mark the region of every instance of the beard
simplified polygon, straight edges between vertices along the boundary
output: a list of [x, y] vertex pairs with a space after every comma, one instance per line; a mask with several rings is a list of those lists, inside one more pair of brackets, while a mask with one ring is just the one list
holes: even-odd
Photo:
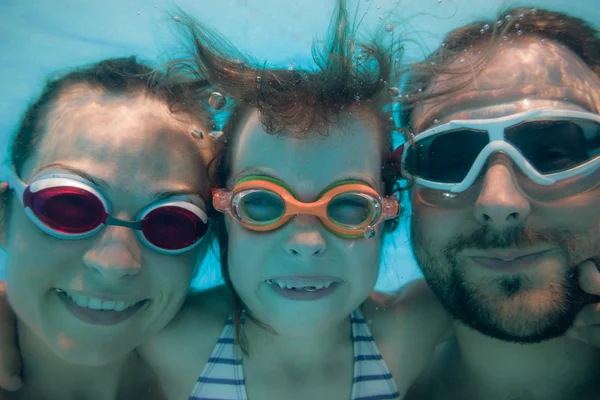
[[[411, 225], [411, 239], [414, 255], [429, 285], [453, 318], [485, 335], [508, 342], [523, 343], [537, 343], [561, 336], [571, 327], [576, 316], [583, 306], [598, 300], [579, 289], [579, 273], [578, 264], [585, 260], [579, 258], [581, 238], [566, 230], [553, 230], [535, 231], [522, 228], [511, 228], [499, 233], [485, 226], [467, 235], [461, 235], [448, 242], [444, 248], [433, 252], [424, 236], [413, 221]], [[487, 250], [524, 248], [542, 244], [549, 244], [558, 249], [558, 255], [566, 266], [553, 277], [544, 288], [535, 288], [536, 283], [527, 273], [514, 273], [492, 278], [481, 278], [476, 281], [471, 281], [463, 266], [458, 263], [458, 254], [465, 249]]]

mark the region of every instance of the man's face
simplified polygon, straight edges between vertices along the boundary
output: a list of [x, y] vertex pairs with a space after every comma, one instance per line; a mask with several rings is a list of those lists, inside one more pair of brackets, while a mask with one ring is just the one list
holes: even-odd
[[[585, 179], [593, 183], [585, 190], [564, 196], [565, 182], [546, 187], [544, 198], [533, 198], [529, 189], [535, 185], [507, 154], [496, 152], [490, 156], [474, 184], [457, 199], [438, 201], [433, 204], [429, 199], [437, 195], [440, 199], [444, 192], [415, 185], [412, 195], [413, 214], [411, 233], [415, 255], [426, 278], [454, 318], [484, 334], [504, 340], [522, 342], [537, 342], [561, 335], [570, 327], [577, 312], [588, 300], [577, 284], [577, 265], [587, 259], [600, 260], [598, 244], [600, 240], [600, 172], [594, 172]], [[570, 51], [558, 44], [538, 38], [526, 38], [511, 44], [506, 42], [492, 52], [489, 64], [465, 87], [449, 95], [416, 107], [411, 121], [417, 135], [435, 122], [442, 124], [450, 121], [499, 118], [537, 109], [584, 111], [596, 113], [600, 111], [600, 79]], [[443, 91], [454, 79], [449, 75], [440, 75], [428, 91]], [[560, 144], [552, 150], [562, 151]]]

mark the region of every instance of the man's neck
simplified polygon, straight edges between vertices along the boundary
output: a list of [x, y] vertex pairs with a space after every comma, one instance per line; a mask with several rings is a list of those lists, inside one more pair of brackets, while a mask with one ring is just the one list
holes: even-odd
[[[25, 398], [56, 398], [67, 399], [84, 398], [92, 400], [118, 399], [122, 398], [123, 382], [131, 378], [131, 371], [140, 371], [138, 357], [133, 351], [130, 356], [109, 365], [98, 367], [93, 367], [71, 364], [62, 359], [55, 354], [32, 332], [23, 323], [19, 323], [18, 332], [19, 342], [23, 363], [23, 371]], [[142, 375], [135, 372], [136, 376]], [[136, 381], [135, 377], [130, 382]]]
[[[457, 344], [460, 352], [461, 368], [465, 379], [476, 392], [482, 392], [504, 394], [501, 398], [513, 397], [515, 398], [552, 399], [564, 390], [568, 392], [584, 390], [600, 380], [600, 350], [570, 339], [563, 337], [535, 344], [520, 344], [504, 342], [481, 334], [459, 323], [455, 323]], [[565, 398], [558, 395], [559, 399]]]

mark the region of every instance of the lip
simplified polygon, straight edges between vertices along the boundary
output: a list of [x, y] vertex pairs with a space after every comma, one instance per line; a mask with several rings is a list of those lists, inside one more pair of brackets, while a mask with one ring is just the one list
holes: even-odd
[[343, 283], [343, 280], [332, 276], [278, 276], [266, 280], [265, 282], [270, 280], [282, 282], [289, 286], [314, 286], [323, 285], [329, 283], [329, 287], [310, 291], [302, 289], [295, 289], [281, 288], [277, 283], [267, 284], [275, 293], [287, 299], [298, 301], [309, 301], [321, 299], [330, 295]]
[[523, 250], [501, 251], [493, 251], [477, 253], [472, 253], [465, 256], [478, 265], [487, 269], [495, 271], [507, 272], [512, 271], [519, 271], [532, 267], [552, 251], [548, 249], [542, 250]]
[[[84, 307], [81, 307], [68, 297], [68, 295], [63, 291], [55, 292], [59, 299], [71, 313], [75, 317], [84, 322], [94, 325], [115, 325], [127, 320], [151, 302], [148, 300], [139, 301], [134, 305], [122, 311], [95, 310]], [[92, 296], [98, 298], [108, 298], [106, 296]], [[109, 299], [114, 301], [114, 298]]]

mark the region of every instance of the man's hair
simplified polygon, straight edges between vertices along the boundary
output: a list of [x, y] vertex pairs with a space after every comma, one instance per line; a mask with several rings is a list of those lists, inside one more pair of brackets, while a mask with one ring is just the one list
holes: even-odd
[[[600, 32], [584, 20], [561, 13], [538, 8], [526, 8], [520, 7], [501, 12], [496, 20], [478, 21], [454, 30], [447, 34], [441, 46], [422, 62], [409, 66], [405, 92], [410, 94], [410, 100], [406, 101], [401, 113], [401, 123], [403, 127], [410, 128], [413, 107], [419, 102], [424, 102], [432, 98], [449, 95], [470, 84], [474, 74], [483, 67], [496, 47], [505, 40], [516, 41], [532, 35], [563, 45], [579, 57], [594, 72], [600, 76]], [[448, 66], [465, 50], [480, 46], [485, 49], [481, 58], [472, 64], [461, 68]], [[458, 77], [465, 76], [446, 90], [428, 94], [426, 89], [434, 82], [435, 78], [442, 74]]]
[[[177, 79], [178, 75], [189, 81], [190, 75], [208, 80], [214, 89], [231, 101], [230, 116], [223, 130], [224, 147], [213, 163], [214, 167], [215, 186], [224, 187], [230, 175], [231, 155], [231, 145], [239, 123], [250, 110], [258, 110], [261, 122], [266, 132], [297, 138], [307, 138], [317, 135], [327, 135], [329, 127], [337, 122], [344, 109], [354, 108], [368, 110], [379, 117], [381, 134], [385, 136], [384, 161], [391, 150], [391, 115], [383, 113], [383, 105], [389, 102], [387, 88], [392, 72], [392, 62], [403, 49], [396, 43], [386, 47], [377, 37], [367, 42], [359, 42], [356, 36], [356, 25], [350, 25], [347, 11], [343, 0], [338, 0], [330, 25], [329, 32], [324, 43], [314, 42], [312, 48], [313, 60], [318, 68], [314, 71], [279, 68], [270, 68], [250, 60], [219, 34], [203, 26], [189, 16], [182, 13], [178, 17], [192, 54], [192, 58], [171, 63], [168, 74]], [[219, 216], [213, 224], [219, 242], [221, 269], [222, 274], [233, 295], [236, 307], [234, 315], [237, 339], [243, 351], [247, 353], [247, 344], [239, 327], [244, 306], [234, 289], [229, 278], [228, 253], [228, 239], [223, 216]], [[382, 171], [386, 194], [392, 193], [395, 189], [395, 172], [384, 165]], [[206, 93], [199, 92], [202, 101], [206, 101]]]

